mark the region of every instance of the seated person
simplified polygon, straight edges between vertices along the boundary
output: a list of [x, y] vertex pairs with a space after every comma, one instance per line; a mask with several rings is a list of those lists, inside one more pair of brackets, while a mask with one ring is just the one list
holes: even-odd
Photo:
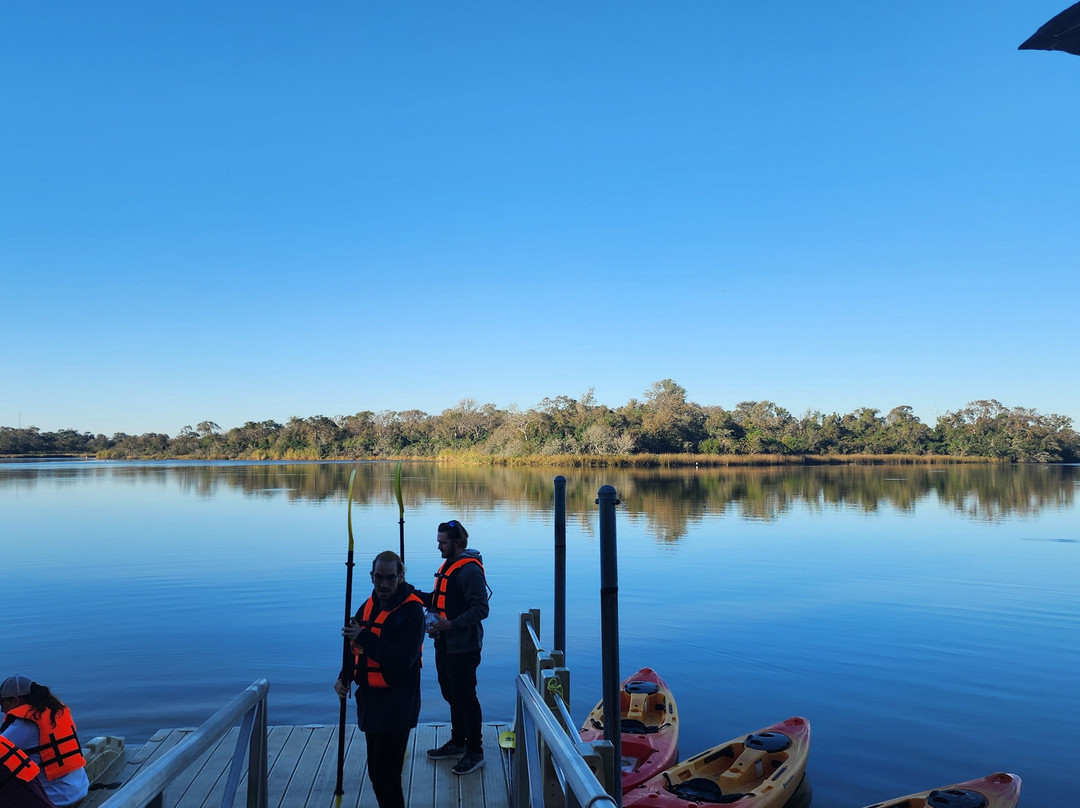
[[49, 689], [20, 674], [7, 678], [0, 686], [0, 709], [5, 714], [0, 728], [0, 735], [22, 750], [40, 770], [37, 777], [48, 799], [58, 808], [74, 805], [88, 794], [89, 782], [75, 726], [67, 706], [54, 696]]

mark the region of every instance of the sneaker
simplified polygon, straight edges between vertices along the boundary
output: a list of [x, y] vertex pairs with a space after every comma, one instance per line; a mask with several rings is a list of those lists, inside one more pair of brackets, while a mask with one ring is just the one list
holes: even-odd
[[467, 752], [451, 770], [454, 774], [459, 775], [467, 774], [482, 768], [485, 764], [483, 753]]
[[459, 745], [449, 741], [441, 746], [427, 751], [427, 758], [434, 760], [440, 760], [454, 758], [459, 758], [466, 753], [466, 745]]

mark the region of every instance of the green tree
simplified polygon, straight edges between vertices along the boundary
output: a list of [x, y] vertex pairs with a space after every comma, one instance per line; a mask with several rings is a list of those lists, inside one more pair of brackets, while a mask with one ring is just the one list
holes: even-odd
[[920, 421], [914, 414], [910, 406], [904, 405], [892, 408], [885, 418], [885, 427], [886, 439], [894, 452], [909, 454], [923, 454], [927, 452], [932, 434], [931, 429]]
[[697, 405], [687, 401], [685, 389], [670, 378], [653, 383], [645, 393], [645, 403], [642, 409], [641, 429], [642, 433], [641, 446], [646, 452], [665, 453], [696, 452], [702, 441], [708, 437], [705, 427], [706, 417], [704, 411]]
[[789, 450], [783, 439], [796, 430], [797, 424], [789, 411], [772, 402], [765, 400], [740, 402], [732, 413], [732, 418], [742, 432], [739, 449], [743, 454], [787, 454]]

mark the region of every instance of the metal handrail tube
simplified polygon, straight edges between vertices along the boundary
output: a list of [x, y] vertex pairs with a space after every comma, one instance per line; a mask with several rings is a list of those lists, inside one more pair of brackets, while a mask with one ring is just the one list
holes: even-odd
[[265, 772], [260, 772], [261, 761], [265, 760], [265, 754], [261, 752], [260, 747], [265, 748], [266, 730], [266, 701], [260, 700], [254, 707], [245, 713], [241, 722], [232, 760], [221, 803], [221, 808], [232, 808], [244, 768], [242, 753], [245, 748], [249, 749], [248, 760], [248, 768], [254, 763], [256, 768], [255, 772], [249, 771], [249, 783], [259, 786], [253, 791], [250, 787], [247, 801], [249, 808], [258, 808], [265, 805]]
[[573, 720], [565, 703], [562, 697], [557, 694], [553, 698], [560, 716], [567, 729], [568, 737], [573, 737], [569, 734], [574, 725]]
[[[160, 804], [163, 791], [180, 774], [249, 713], [255, 713], [254, 726], [262, 730], [263, 736], [260, 740], [253, 735], [249, 747], [249, 795], [254, 787], [258, 796], [254, 802], [262, 808], [268, 804], [265, 783], [256, 781], [266, 773], [265, 707], [269, 684], [266, 679], [259, 679], [222, 708], [191, 734], [126, 784], [103, 804], [103, 808], [141, 808], [152, 803]], [[261, 704], [262, 708], [261, 716], [257, 713]], [[248, 805], [254, 804], [249, 796]]]
[[[541, 771], [539, 745], [535, 734], [537, 729], [536, 724], [529, 712], [525, 709], [522, 713], [522, 727], [523, 751], [525, 758], [525, 771], [531, 773]], [[544, 806], [544, 793], [541, 778], [536, 776], [527, 776], [525, 780], [529, 795], [529, 805], [535, 807]]]
[[545, 652], [540, 640], [532, 624], [531, 620], [526, 619], [525, 624], [528, 633], [536, 653], [540, 654]]
[[536, 726], [545, 742], [547, 750], [565, 779], [579, 805], [585, 808], [600, 805], [614, 807], [618, 804], [602, 787], [587, 764], [576, 750], [574, 743], [566, 734], [525, 674], [519, 674], [515, 681], [518, 703], [528, 715], [528, 719]]

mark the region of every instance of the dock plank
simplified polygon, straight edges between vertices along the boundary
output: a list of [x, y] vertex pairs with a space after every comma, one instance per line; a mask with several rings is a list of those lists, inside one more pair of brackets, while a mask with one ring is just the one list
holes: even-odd
[[[336, 781], [336, 744], [337, 732], [335, 727], [321, 726], [312, 729], [287, 787], [282, 793], [280, 805], [285, 806], [309, 804], [314, 784], [318, 782], [318, 774], [323, 771], [329, 774], [332, 781]], [[328, 756], [332, 761], [331, 765], [324, 769], [323, 764]], [[333, 749], [331, 754], [331, 740]]]
[[176, 800], [176, 808], [204, 808], [209, 794], [213, 792], [215, 786], [220, 782], [222, 792], [239, 734], [239, 728], [234, 726], [219, 742], [200, 757], [189, 770], [194, 772], [193, 776]]
[[[438, 745], [437, 737], [438, 729], [447, 725], [433, 723], [420, 725], [414, 730], [410, 739], [409, 751], [403, 776], [403, 785], [407, 805], [426, 806], [434, 806], [435, 782], [435, 769], [427, 764], [426, 751]], [[417, 765], [421, 759], [425, 765]]]
[[503, 722], [491, 722], [485, 724], [484, 737], [485, 767], [481, 771], [484, 790], [484, 803], [490, 808], [497, 806], [509, 807], [509, 781], [508, 754], [499, 746], [498, 738], [503, 731], [509, 729], [509, 725]]
[[268, 784], [269, 806], [281, 806], [281, 799], [286, 791], [298, 764], [302, 752], [313, 730], [309, 727], [299, 726], [293, 726], [285, 743], [273, 764], [269, 767]]
[[[450, 727], [442, 723], [421, 724], [411, 734], [403, 771], [403, 787], [408, 808], [510, 808], [506, 753], [498, 747], [498, 734], [508, 726], [505, 722], [490, 722], [485, 725], [485, 767], [472, 775], [458, 776], [451, 773], [455, 760], [430, 761], [425, 752], [449, 739]], [[338, 756], [338, 729], [335, 725], [269, 726], [267, 735], [268, 803], [271, 808], [333, 808]], [[214, 808], [220, 806], [239, 732], [235, 727], [170, 784], [164, 793], [163, 808]], [[342, 808], [375, 808], [376, 804], [366, 772], [366, 745], [364, 735], [352, 724], [346, 730]], [[120, 770], [108, 779], [124, 784], [184, 740], [193, 729], [161, 730], [142, 746], [128, 748]], [[108, 808], [107, 801], [117, 790], [94, 790], [79, 808]], [[235, 806], [243, 806], [246, 801], [247, 778], [245, 773], [237, 792]]]
[[343, 800], [343, 806], [348, 805], [354, 808], [375, 802], [374, 797], [367, 774], [367, 759], [366, 738], [360, 730], [353, 725], [350, 743], [346, 754], [343, 785], [345, 796]]

